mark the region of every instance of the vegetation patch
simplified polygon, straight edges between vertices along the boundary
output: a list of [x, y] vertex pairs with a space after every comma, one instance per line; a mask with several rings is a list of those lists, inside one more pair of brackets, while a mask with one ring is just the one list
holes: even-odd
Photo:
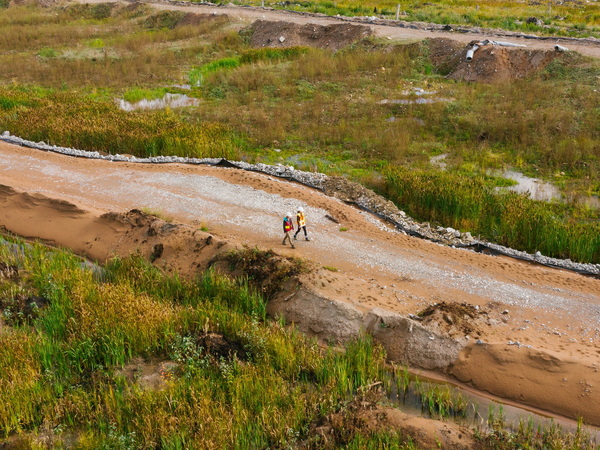
[[247, 277], [250, 283], [257, 288], [268, 299], [281, 290], [283, 283], [292, 279], [297, 275], [307, 270], [306, 263], [298, 259], [286, 258], [278, 255], [272, 250], [263, 251], [256, 248], [250, 248], [246, 247], [230, 252], [225, 256], [233, 275]]
[[310, 448], [323, 448], [327, 449], [342, 448], [362, 448], [361, 444], [371, 441], [375, 448], [416, 448], [409, 434], [404, 434], [388, 417], [387, 413], [380, 407], [382, 396], [381, 389], [371, 388], [365, 392], [359, 393], [354, 399], [343, 404], [339, 408], [311, 426], [313, 437], [310, 442]]
[[[492, 241], [512, 248], [523, 249], [531, 253], [540, 252], [545, 255], [591, 263], [600, 262], [600, 210], [594, 211], [580, 205], [549, 204], [512, 193], [496, 193], [494, 181], [482, 176], [476, 177], [450, 173], [394, 168], [387, 172], [387, 196], [397, 204], [404, 206], [413, 217], [430, 220], [480, 235]], [[582, 221], [576, 217], [586, 217]]]
[[577, 427], [574, 432], [566, 431], [556, 424], [545, 426], [536, 425], [532, 420], [520, 419], [515, 431], [507, 428], [507, 423], [501, 406], [499, 410], [492, 408], [488, 411], [487, 430], [481, 430], [475, 435], [485, 448], [492, 448], [502, 450], [507, 450], [517, 448], [556, 448], [573, 450], [580, 449], [597, 449], [597, 443], [592, 438], [589, 432], [584, 429], [582, 421], [578, 420]]

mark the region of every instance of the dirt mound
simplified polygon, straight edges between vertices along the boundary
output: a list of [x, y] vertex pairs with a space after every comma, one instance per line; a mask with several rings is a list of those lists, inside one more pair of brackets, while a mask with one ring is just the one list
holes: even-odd
[[552, 60], [561, 55], [560, 52], [545, 50], [531, 50], [520, 48], [505, 47], [497, 45], [486, 45], [476, 50], [471, 61], [467, 61], [466, 57], [468, 50], [472, 48], [472, 43], [457, 53], [455, 46], [450, 46], [445, 60], [441, 59], [447, 65], [442, 67], [450, 68], [452, 63], [457, 63], [448, 75], [448, 78], [466, 81], [485, 82], [502, 82], [526, 77], [546, 67]]
[[466, 52], [464, 45], [457, 41], [445, 38], [428, 39], [427, 44], [429, 51], [429, 58], [436, 69], [442, 74], [447, 75], [453, 72], [465, 58]]
[[426, 326], [444, 330], [450, 336], [462, 335], [463, 336], [467, 335], [477, 337], [480, 335], [480, 330], [476, 322], [479, 315], [484, 313], [472, 305], [464, 303], [447, 303], [442, 301], [428, 307], [424, 310], [418, 313], [418, 317], [420, 317], [422, 322]]
[[203, 25], [209, 23], [213, 23], [216, 25], [222, 25], [230, 21], [229, 16], [222, 14], [205, 14], [187, 13], [177, 22], [177, 27], [186, 26], [194, 26]]
[[479, 82], [500, 82], [523, 78], [544, 68], [554, 59], [561, 56], [561, 53], [549, 50], [531, 50], [523, 48], [516, 48], [490, 44], [482, 46], [475, 51], [471, 62], [466, 59], [467, 53], [477, 41], [470, 42], [466, 47], [456, 41], [445, 38], [437, 38], [428, 41], [429, 55], [431, 62], [438, 71], [451, 79]]
[[221, 271], [237, 277], [241, 276], [247, 278], [251, 285], [257, 289], [268, 299], [282, 289], [285, 281], [289, 280], [302, 272], [308, 271], [308, 264], [298, 259], [285, 257], [278, 255], [272, 250], [263, 251], [256, 248], [243, 247], [217, 256], [210, 264]]
[[254, 47], [283, 47], [306, 46], [330, 49], [336, 51], [372, 34], [372, 30], [366, 26], [346, 24], [336, 24], [324, 26], [313, 24], [300, 25], [288, 22], [278, 22], [258, 20], [251, 27], [251, 35], [250, 44]]

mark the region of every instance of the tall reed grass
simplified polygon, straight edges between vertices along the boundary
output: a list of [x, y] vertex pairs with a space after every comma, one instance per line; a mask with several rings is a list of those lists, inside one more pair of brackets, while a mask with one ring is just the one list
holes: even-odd
[[481, 177], [477, 178], [445, 172], [435, 172], [397, 168], [393, 168], [386, 171], [387, 193], [390, 199], [416, 217], [440, 223], [464, 230], [468, 230], [500, 244], [533, 252], [539, 251], [545, 255], [561, 258], [569, 258], [576, 261], [596, 263], [600, 262], [600, 223], [596, 221], [579, 221], [573, 218], [576, 214], [565, 205], [547, 203], [531, 200], [525, 196], [513, 193], [499, 193], [494, 190], [493, 184]]
[[[217, 123], [188, 123], [170, 110], [151, 112], [122, 112], [113, 102], [101, 100], [87, 100], [79, 95], [62, 92], [52, 92], [36, 96], [36, 90], [0, 88], [0, 95], [6, 108], [0, 112], [0, 128], [34, 141], [44, 141], [48, 143], [90, 150], [102, 151], [110, 153], [127, 153], [142, 157], [157, 156], [163, 154], [196, 157], [224, 157], [239, 160], [239, 138], [228, 128]], [[25, 105], [35, 104], [34, 108]]]

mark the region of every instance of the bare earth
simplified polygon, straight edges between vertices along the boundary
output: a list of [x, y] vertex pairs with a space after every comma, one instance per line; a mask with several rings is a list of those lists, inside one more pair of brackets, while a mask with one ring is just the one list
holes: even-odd
[[[600, 280], [512, 260], [445, 247], [397, 233], [373, 217], [316, 190], [252, 172], [195, 165], [122, 163], [71, 157], [0, 143], [0, 226], [16, 234], [72, 249], [77, 253], [101, 262], [116, 254], [127, 255], [138, 250], [148, 257], [158, 243], [165, 249], [154, 264], [190, 276], [204, 269], [212, 257], [230, 248], [242, 245], [276, 250], [280, 255], [300, 257], [313, 262], [313, 270], [301, 278], [300, 284], [276, 297], [270, 305], [271, 314], [283, 314], [306, 332], [325, 339], [345, 340], [366, 329], [385, 346], [392, 360], [403, 362], [510, 401], [575, 419], [582, 415], [589, 424], [600, 425], [600, 348]], [[299, 205], [306, 209], [310, 242], [299, 240], [295, 249], [282, 245], [281, 217], [284, 212], [294, 212]], [[129, 209], [149, 209], [173, 220], [170, 224]], [[420, 322], [407, 317], [429, 308], [428, 314]]]
[[[525, 45], [527, 49], [540, 50], [553, 50], [556, 44], [566, 47], [572, 51], [576, 51], [584, 55], [594, 57], [600, 57], [600, 40], [594, 39], [581, 39], [583, 40], [557, 38], [539, 39], [520, 37], [505, 36], [503, 30], [482, 30], [474, 29], [469, 32], [455, 31], [443, 31], [414, 28], [415, 24], [403, 24], [387, 20], [387, 24], [373, 23], [341, 17], [335, 17], [313, 16], [299, 13], [263, 8], [237, 7], [232, 5], [226, 6], [194, 5], [179, 5], [167, 2], [154, 1], [147, 3], [158, 9], [178, 10], [200, 14], [225, 14], [230, 16], [238, 22], [250, 24], [257, 20], [282, 21], [300, 24], [309, 23], [324, 26], [351, 22], [368, 26], [376, 36], [401, 41], [419, 41], [424, 39], [441, 38], [447, 38], [466, 44], [476, 40], [495, 40], [514, 44]], [[105, 3], [107, 0], [76, 0], [80, 3]]]

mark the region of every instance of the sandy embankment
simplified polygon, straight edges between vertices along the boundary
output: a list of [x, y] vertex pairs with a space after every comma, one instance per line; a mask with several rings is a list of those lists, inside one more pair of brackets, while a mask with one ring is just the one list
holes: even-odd
[[[385, 345], [392, 359], [443, 374], [497, 396], [573, 418], [583, 415], [587, 423], [600, 425], [600, 359], [597, 344], [600, 320], [600, 280], [514, 261], [440, 246], [386, 230], [380, 222], [349, 206], [306, 187], [239, 170], [179, 165], [148, 165], [77, 159], [0, 143], [0, 205], [0, 226], [18, 235], [73, 249], [76, 253], [101, 262], [114, 255], [126, 255], [138, 250], [148, 257], [160, 243], [163, 250], [155, 265], [190, 276], [205, 268], [208, 261], [218, 253], [239, 244], [275, 249], [284, 256], [299, 256], [314, 262], [317, 269], [301, 278], [292, 291], [282, 293], [270, 303], [272, 313], [283, 314], [305, 331], [327, 339], [345, 339], [367, 329]], [[308, 214], [312, 242], [299, 241], [296, 251], [281, 245], [280, 213], [303, 204]], [[443, 300], [448, 304], [469, 304], [473, 316], [439, 308], [421, 322], [407, 317]], [[150, 208], [174, 219], [171, 224], [135, 213], [121, 215], [132, 208]], [[327, 220], [326, 216], [338, 218], [341, 224]], [[337, 268], [338, 272], [327, 271], [324, 266]], [[201, 224], [211, 232], [199, 231]], [[350, 231], [340, 233], [340, 225]]]

